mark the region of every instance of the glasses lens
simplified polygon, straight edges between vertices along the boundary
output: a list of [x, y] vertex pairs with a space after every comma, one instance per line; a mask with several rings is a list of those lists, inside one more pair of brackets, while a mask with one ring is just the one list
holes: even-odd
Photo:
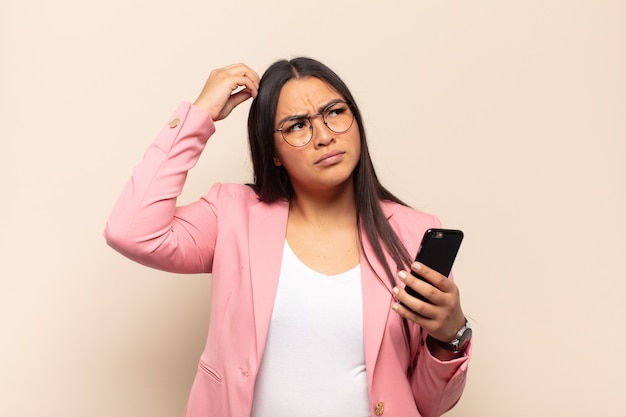
[[286, 142], [295, 147], [301, 147], [307, 145], [312, 136], [312, 130], [310, 121], [304, 117], [300, 119], [295, 119], [284, 122], [281, 128], [281, 132]]
[[335, 133], [342, 133], [348, 130], [351, 126], [355, 117], [347, 103], [339, 102], [326, 109], [323, 114], [324, 120], [328, 128]]
[[[302, 147], [307, 145], [311, 140], [313, 135], [312, 118], [320, 116], [319, 114], [304, 118], [296, 118], [285, 121], [281, 126], [280, 131], [285, 141], [292, 146], [297, 147]], [[354, 115], [349, 105], [343, 102], [337, 102], [325, 109], [321, 114], [325, 124], [331, 132], [342, 133], [346, 131], [352, 126], [354, 119]]]

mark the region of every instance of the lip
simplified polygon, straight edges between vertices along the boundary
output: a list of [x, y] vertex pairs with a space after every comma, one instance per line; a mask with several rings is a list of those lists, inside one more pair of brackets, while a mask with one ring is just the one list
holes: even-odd
[[314, 164], [317, 165], [327, 166], [328, 165], [332, 165], [342, 160], [344, 155], [345, 155], [345, 152], [341, 151], [332, 151], [325, 154], [317, 160]]

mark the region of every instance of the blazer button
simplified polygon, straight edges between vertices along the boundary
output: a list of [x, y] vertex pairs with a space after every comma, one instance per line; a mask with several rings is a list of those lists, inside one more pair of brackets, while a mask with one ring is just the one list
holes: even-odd
[[384, 413], [384, 402], [380, 401], [382, 402], [378, 402], [375, 408], [375, 415], [379, 417]]
[[179, 118], [175, 118], [169, 123], [169, 127], [173, 129], [174, 128], [175, 128], [180, 124], [180, 120]]

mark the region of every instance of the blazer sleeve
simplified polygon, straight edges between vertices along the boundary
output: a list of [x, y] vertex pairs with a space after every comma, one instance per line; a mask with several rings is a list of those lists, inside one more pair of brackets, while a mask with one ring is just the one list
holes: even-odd
[[472, 340], [460, 358], [448, 361], [440, 361], [431, 354], [426, 344], [422, 343], [422, 348], [412, 380], [413, 393], [420, 412], [423, 417], [434, 417], [439, 416], [450, 410], [460, 399], [466, 384], [467, 373], [472, 347]]
[[[455, 406], [462, 396], [466, 383], [468, 367], [472, 349], [472, 340], [461, 357], [448, 361], [442, 361], [434, 357], [431, 353], [426, 342], [427, 332], [420, 332], [421, 340], [419, 344], [420, 350], [411, 383], [416, 403], [423, 417], [436, 417], [440, 416]], [[435, 216], [433, 227], [442, 227], [440, 220]], [[452, 272], [448, 279], [454, 280]]]
[[[416, 364], [410, 380], [411, 387], [416, 404], [422, 417], [437, 417], [450, 410], [460, 400], [466, 384], [467, 372], [472, 349], [471, 340], [462, 357], [448, 361], [441, 361], [434, 357], [429, 350], [426, 343], [427, 333], [422, 330], [415, 324], [412, 328], [412, 334], [416, 335]], [[437, 228], [442, 227], [439, 217], [421, 212], [415, 217], [415, 213], [412, 209], [398, 208], [404, 212], [405, 216], [394, 216], [392, 219], [399, 234], [409, 250], [417, 251], [424, 231], [430, 228]], [[407, 223], [412, 227], [406, 227]], [[450, 279], [454, 279], [451, 273]]]
[[172, 272], [183, 273], [211, 272], [213, 251], [217, 227], [217, 218], [215, 210], [209, 199], [202, 199], [186, 206], [177, 207], [176, 202], [182, 191], [188, 172], [197, 162], [209, 138], [216, 130], [210, 115], [187, 102], [182, 102], [147, 150], [142, 161], [135, 167], [130, 178], [114, 206], [106, 224], [104, 235], [108, 244], [123, 255], [144, 265]]

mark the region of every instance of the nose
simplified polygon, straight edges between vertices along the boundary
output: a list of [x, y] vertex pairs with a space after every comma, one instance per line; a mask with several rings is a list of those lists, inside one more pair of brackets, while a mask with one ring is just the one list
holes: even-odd
[[329, 145], [335, 141], [334, 133], [325, 125], [323, 118], [319, 115], [315, 115], [314, 117], [311, 117], [311, 123], [313, 130], [312, 134], [313, 136], [312, 140], [315, 147], [321, 147]]

